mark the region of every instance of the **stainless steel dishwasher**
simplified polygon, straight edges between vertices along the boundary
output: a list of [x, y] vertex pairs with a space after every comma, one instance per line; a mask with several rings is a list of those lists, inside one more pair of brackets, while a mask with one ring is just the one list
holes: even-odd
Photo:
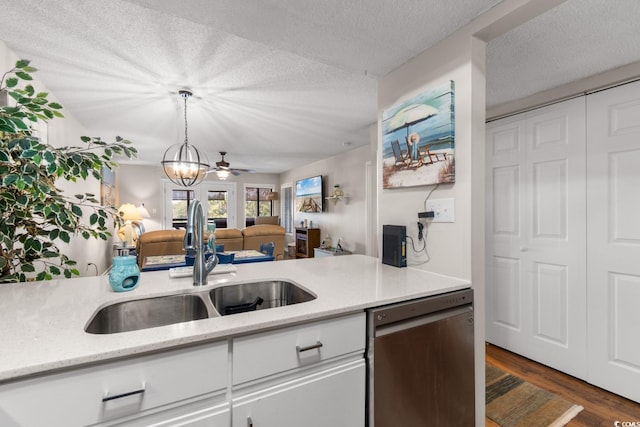
[[368, 310], [367, 316], [368, 338], [367, 360], [368, 366], [368, 427], [382, 427], [473, 426], [475, 421], [474, 392], [474, 343], [473, 290], [467, 289], [449, 293]]

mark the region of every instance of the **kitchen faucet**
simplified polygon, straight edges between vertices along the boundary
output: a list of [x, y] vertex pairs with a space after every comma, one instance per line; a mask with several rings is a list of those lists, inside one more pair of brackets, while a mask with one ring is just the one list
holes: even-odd
[[205, 257], [203, 247], [203, 230], [204, 216], [201, 204], [198, 200], [193, 200], [188, 209], [186, 230], [183, 247], [186, 251], [195, 250], [195, 257], [193, 269], [193, 286], [203, 286], [207, 284], [207, 276], [218, 263], [216, 252], [215, 238], [212, 232], [211, 237], [215, 240], [209, 244], [212, 248], [212, 254], [209, 260], [205, 262]]

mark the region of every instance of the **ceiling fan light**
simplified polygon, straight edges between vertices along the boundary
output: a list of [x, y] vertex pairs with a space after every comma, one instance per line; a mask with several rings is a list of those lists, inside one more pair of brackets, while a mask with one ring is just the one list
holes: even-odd
[[220, 169], [216, 171], [216, 173], [217, 177], [221, 180], [225, 180], [229, 177], [230, 173], [228, 170], [224, 170]]

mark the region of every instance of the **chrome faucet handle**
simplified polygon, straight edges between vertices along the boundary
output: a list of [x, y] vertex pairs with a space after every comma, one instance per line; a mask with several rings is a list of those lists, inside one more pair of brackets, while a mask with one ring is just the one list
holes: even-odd
[[211, 255], [207, 261], [205, 263], [205, 270], [208, 275], [215, 267], [218, 263], [219, 261], [217, 255], [215, 240], [215, 236], [213, 236], [212, 239], [211, 246]]

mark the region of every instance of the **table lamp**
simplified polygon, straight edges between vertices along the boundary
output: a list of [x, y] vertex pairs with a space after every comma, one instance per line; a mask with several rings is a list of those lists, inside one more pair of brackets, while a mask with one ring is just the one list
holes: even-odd
[[125, 203], [118, 208], [118, 213], [121, 219], [125, 221], [125, 225], [118, 230], [118, 237], [124, 242], [125, 246], [130, 247], [134, 246], [134, 240], [137, 240], [132, 225], [132, 221], [141, 221], [143, 217], [141, 213], [136, 206], [130, 203]]

